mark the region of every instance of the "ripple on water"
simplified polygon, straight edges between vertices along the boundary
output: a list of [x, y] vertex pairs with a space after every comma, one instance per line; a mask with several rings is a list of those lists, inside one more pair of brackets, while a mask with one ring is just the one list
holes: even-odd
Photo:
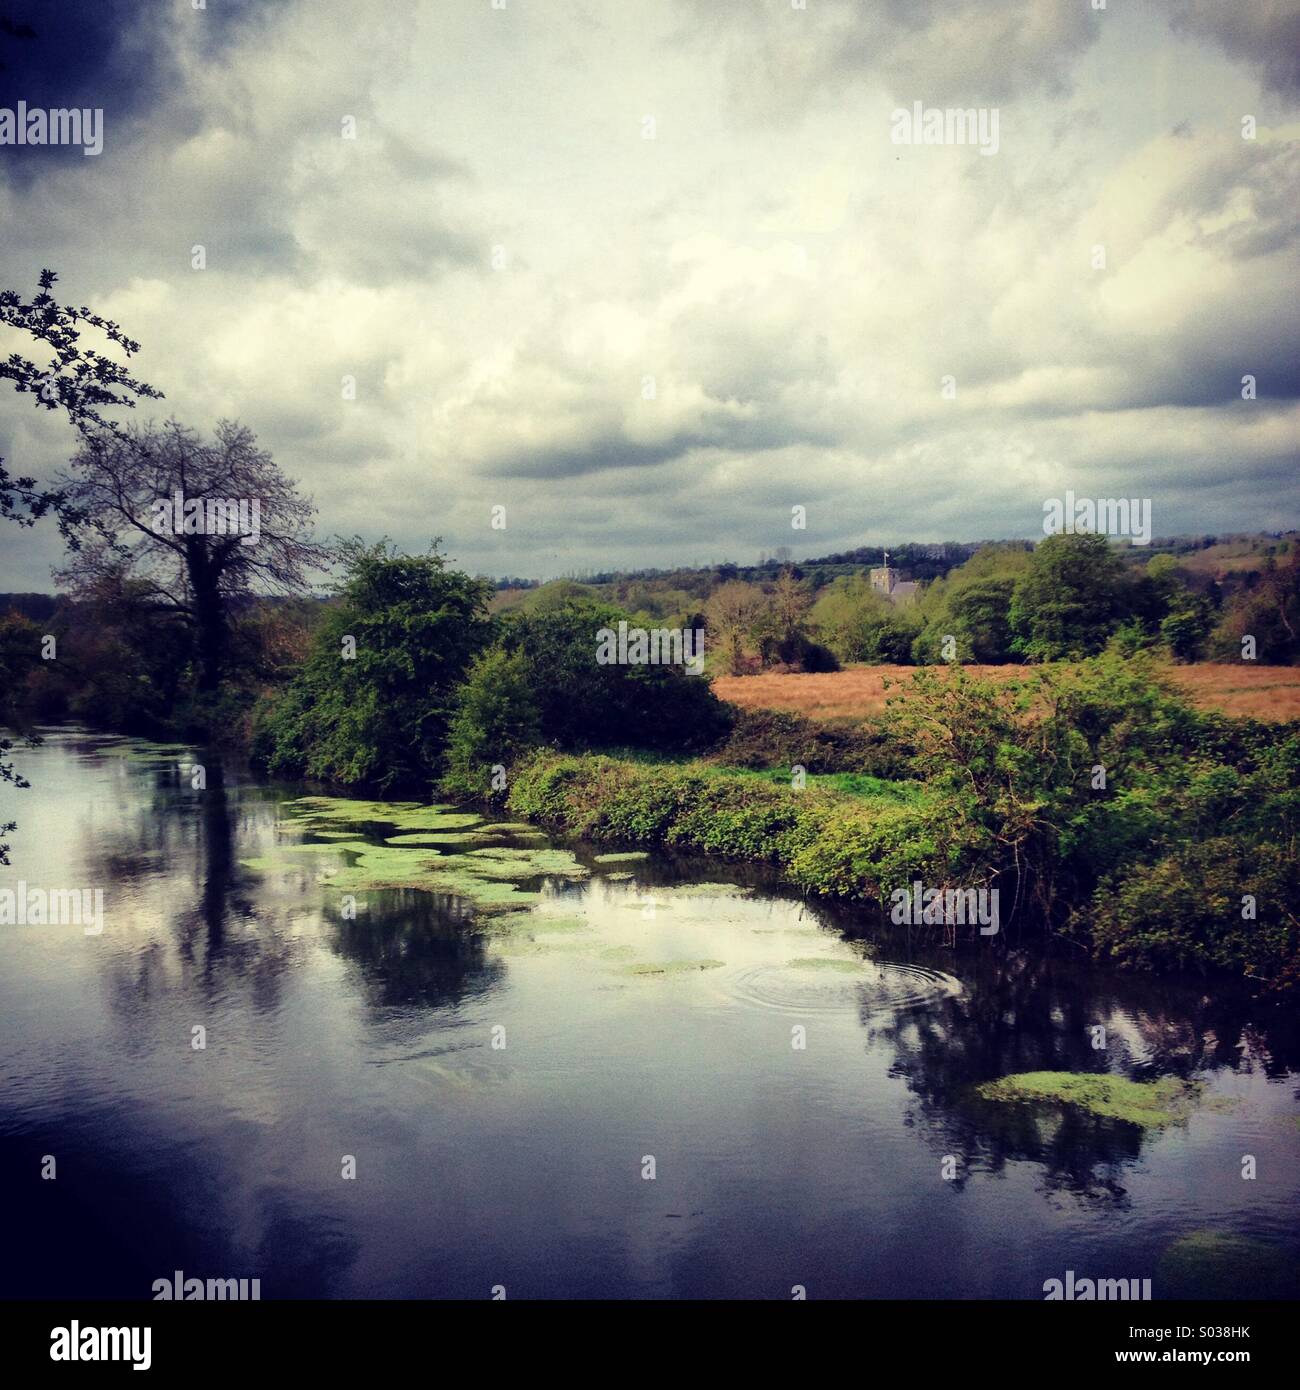
[[925, 1007], [960, 994], [963, 987], [954, 976], [917, 965], [863, 960], [854, 970], [810, 968], [810, 964], [774, 964], [741, 968], [716, 981], [726, 994], [741, 1004], [796, 1015], [850, 1011], [862, 1014], [896, 1013]]

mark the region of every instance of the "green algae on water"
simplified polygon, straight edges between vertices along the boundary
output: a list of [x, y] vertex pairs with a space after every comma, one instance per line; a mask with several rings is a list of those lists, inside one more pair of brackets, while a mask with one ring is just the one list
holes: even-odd
[[591, 930], [591, 922], [585, 916], [552, 914], [535, 910], [523, 910], [497, 916], [483, 926], [488, 935], [495, 937], [584, 933]]
[[649, 859], [649, 853], [642, 851], [626, 851], [601, 854], [594, 856], [594, 862], [603, 864], [635, 861]]
[[1201, 1087], [1169, 1076], [1152, 1082], [1136, 1082], [1109, 1074], [1057, 1072], [1034, 1072], [1008, 1076], [978, 1085], [975, 1092], [985, 1100], [1009, 1103], [1064, 1106], [1102, 1119], [1117, 1120], [1147, 1129], [1158, 1129], [1185, 1121], [1198, 1102]]
[[1300, 1290], [1300, 1270], [1284, 1251], [1266, 1242], [1233, 1233], [1208, 1229], [1193, 1232], [1174, 1241], [1162, 1254], [1157, 1265], [1157, 1294], [1163, 1298], [1206, 1299], [1258, 1298], [1279, 1299], [1294, 1298]]
[[724, 967], [725, 962], [712, 959], [685, 959], [661, 962], [642, 962], [625, 967], [622, 973], [637, 977], [654, 976], [674, 976]]
[[580, 864], [572, 853], [566, 850], [513, 847], [493, 847], [469, 850], [462, 858], [471, 867], [471, 871], [493, 876], [518, 878], [551, 875], [577, 879], [586, 878], [589, 871]]
[[498, 825], [485, 825], [480, 828], [460, 831], [409, 832], [385, 838], [385, 843], [394, 846], [437, 847], [492, 846], [494, 842], [504, 838], [515, 840], [528, 839], [544, 847], [549, 841], [544, 832], [535, 830], [523, 831]]
[[312, 796], [285, 802], [285, 809], [297, 820], [357, 824], [388, 824], [399, 830], [426, 831], [459, 829], [480, 824], [483, 818], [475, 813], [458, 811], [450, 802], [427, 805], [411, 802], [393, 802]]

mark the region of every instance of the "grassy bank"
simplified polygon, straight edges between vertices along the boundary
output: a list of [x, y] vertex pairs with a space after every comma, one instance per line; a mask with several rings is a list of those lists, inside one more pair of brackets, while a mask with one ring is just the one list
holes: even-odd
[[544, 750], [528, 753], [513, 767], [507, 800], [510, 811], [558, 832], [596, 841], [680, 849], [771, 865], [785, 882], [808, 893], [890, 907], [892, 892], [920, 880], [927, 889], [998, 888], [1004, 928], [1019, 914], [1120, 967], [1245, 977], [1261, 995], [1294, 996], [1300, 986], [1300, 878], [1296, 850], [1300, 740], [1294, 732], [1198, 714], [1124, 666], [1111, 667], [1015, 694], [997, 684], [924, 678], [900, 713], [897, 731], [912, 749], [912, 778], [898, 781], [860, 772], [808, 773], [799, 787], [789, 768], [737, 768], [710, 761]]
[[651, 764], [595, 755], [536, 753], [517, 770], [507, 801], [510, 811], [560, 832], [592, 840], [683, 849], [776, 866], [786, 881], [809, 892], [851, 899], [885, 901], [891, 888], [919, 877], [930, 885], [954, 880], [954, 841], [948, 812], [919, 783], [897, 784], [855, 774], [810, 777], [802, 791], [791, 788], [789, 775], [722, 768], [699, 762]]

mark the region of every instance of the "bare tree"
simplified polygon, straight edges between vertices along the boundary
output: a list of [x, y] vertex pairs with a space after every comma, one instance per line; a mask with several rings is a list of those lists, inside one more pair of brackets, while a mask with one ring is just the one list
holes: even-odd
[[807, 587], [795, 574], [792, 568], [786, 567], [780, 571], [774, 583], [771, 597], [774, 623], [778, 638], [785, 640], [803, 632], [806, 618], [812, 599]]
[[236, 422], [221, 421], [211, 442], [173, 420], [164, 424], [88, 433], [62, 482], [69, 503], [88, 519], [89, 536], [57, 577], [78, 596], [113, 588], [130, 591], [135, 602], [185, 623], [194, 637], [200, 692], [215, 691], [225, 672], [231, 607], [252, 594], [295, 594], [307, 590], [309, 573], [326, 565], [330, 552], [310, 535], [316, 508], [258, 445], [251, 429]]

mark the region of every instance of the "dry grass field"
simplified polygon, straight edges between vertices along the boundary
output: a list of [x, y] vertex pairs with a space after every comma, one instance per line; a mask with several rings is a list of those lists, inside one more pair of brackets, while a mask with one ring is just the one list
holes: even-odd
[[[768, 674], [714, 678], [713, 689], [718, 696], [742, 707], [790, 710], [814, 719], [859, 718], [874, 715], [883, 709], [887, 695], [900, 693], [900, 683], [907, 682], [916, 668], [905, 666], [859, 666], [828, 674]], [[1168, 668], [1171, 678], [1187, 692], [1195, 705], [1232, 715], [1274, 720], [1300, 719], [1300, 668], [1208, 663]], [[966, 673], [1010, 680], [1034, 668], [1016, 665], [992, 666], [965, 666]]]

